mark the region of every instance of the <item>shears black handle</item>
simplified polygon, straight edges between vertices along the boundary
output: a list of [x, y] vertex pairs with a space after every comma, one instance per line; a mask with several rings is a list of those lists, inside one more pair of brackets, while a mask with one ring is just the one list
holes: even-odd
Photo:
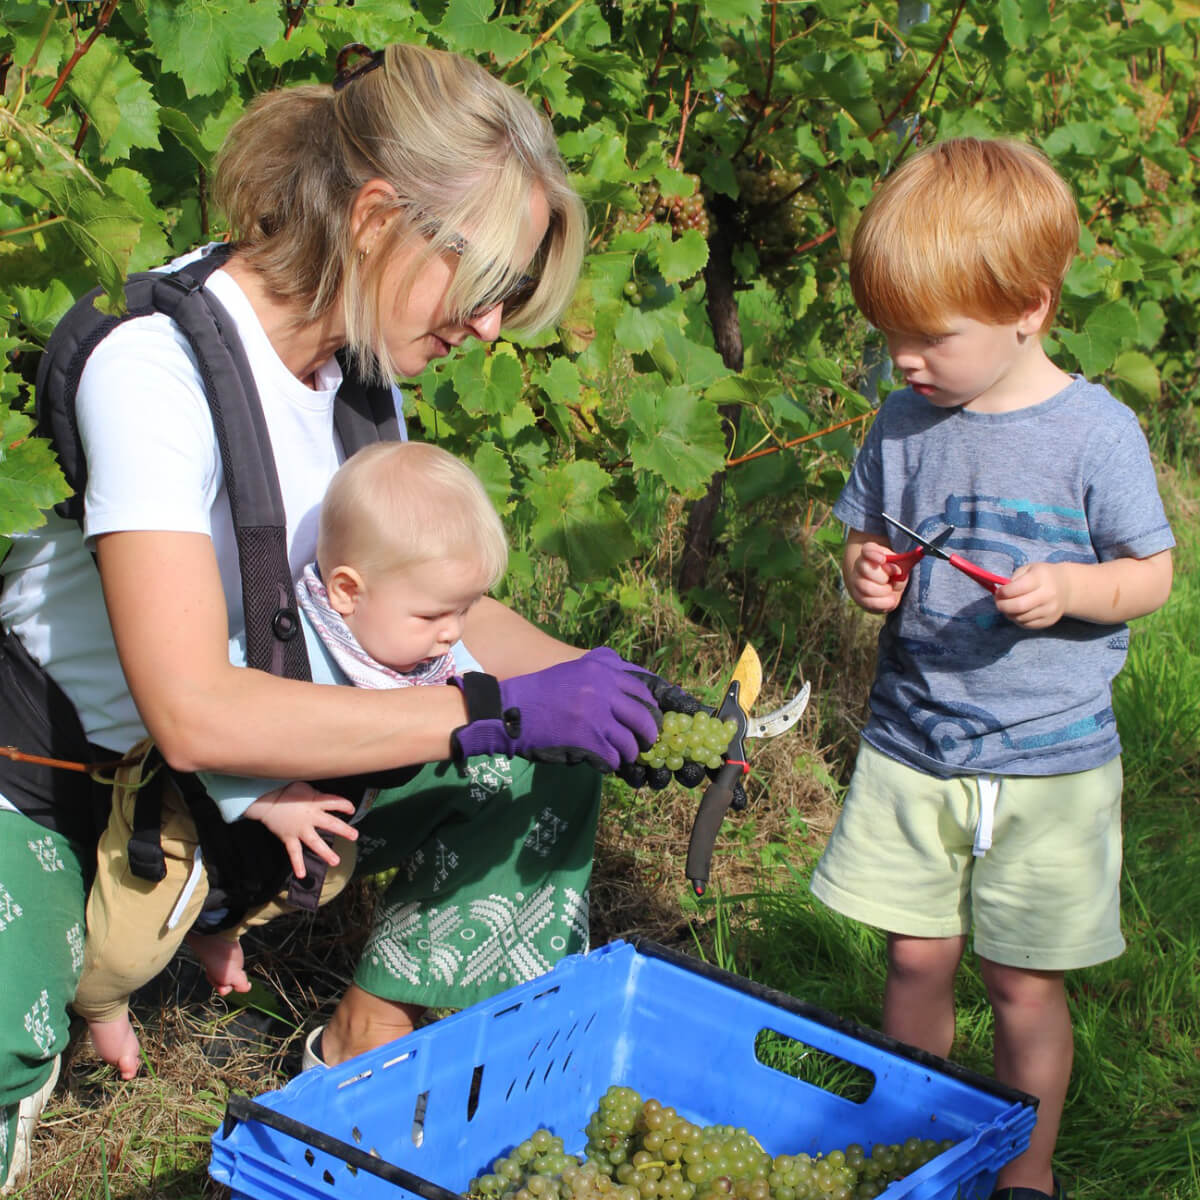
[[719, 719], [736, 721], [738, 728], [723, 756], [725, 760], [714, 779], [705, 790], [693, 824], [685, 865], [685, 872], [696, 896], [702, 896], [706, 889], [716, 837], [733, 799], [735, 786], [748, 769], [745, 750], [746, 716], [739, 702], [740, 684], [735, 680], [730, 686], [717, 713]]

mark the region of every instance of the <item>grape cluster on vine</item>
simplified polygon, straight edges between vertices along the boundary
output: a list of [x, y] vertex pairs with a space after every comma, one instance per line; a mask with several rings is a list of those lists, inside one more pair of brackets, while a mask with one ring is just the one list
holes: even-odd
[[639, 755], [638, 761], [652, 768], [665, 767], [672, 771], [680, 771], [685, 761], [697, 762], [712, 770], [721, 768], [723, 755], [737, 731], [737, 723], [732, 720], [723, 720], [702, 711], [691, 714], [669, 711], [663, 714], [663, 723], [657, 740]]
[[912, 1138], [900, 1145], [875, 1145], [869, 1152], [857, 1143], [815, 1157], [806, 1153], [769, 1155], [746, 1129], [727, 1125], [697, 1125], [655, 1099], [644, 1100], [632, 1088], [612, 1086], [604, 1094], [586, 1126], [585, 1158], [564, 1153], [563, 1140], [542, 1128], [492, 1164], [491, 1172], [472, 1179], [468, 1194], [478, 1200], [873, 1200], [891, 1183], [916, 1170], [953, 1144]]
[[21, 160], [22, 148], [18, 140], [12, 137], [6, 137], [0, 145], [0, 185], [13, 186], [20, 182], [25, 173], [25, 165]]
[[737, 173], [743, 216], [748, 235], [758, 250], [764, 269], [779, 268], [791, 262], [794, 248], [812, 237], [810, 222], [816, 203], [805, 187], [806, 177], [780, 167], [742, 167]]

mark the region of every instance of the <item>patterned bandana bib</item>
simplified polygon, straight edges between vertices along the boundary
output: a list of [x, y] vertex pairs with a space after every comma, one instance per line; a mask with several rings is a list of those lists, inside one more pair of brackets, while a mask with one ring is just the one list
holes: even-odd
[[313, 563], [304, 568], [297, 590], [298, 603], [326, 648], [338, 666], [355, 686], [378, 689], [438, 684], [445, 684], [454, 674], [455, 666], [452, 653], [421, 662], [410, 672], [402, 673], [377, 662], [362, 648], [342, 617], [330, 606], [326, 589]]

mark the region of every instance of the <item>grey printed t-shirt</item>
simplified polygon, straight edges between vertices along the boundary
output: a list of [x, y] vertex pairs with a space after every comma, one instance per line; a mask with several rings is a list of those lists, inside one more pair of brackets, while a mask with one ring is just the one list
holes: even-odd
[[[1076, 377], [1062, 392], [1035, 406], [1000, 414], [938, 408], [907, 388], [887, 397], [865, 440], [833, 513], [855, 530], [878, 535], [900, 552], [913, 548], [902, 534], [890, 531], [879, 515], [883, 511], [929, 539], [951, 524], [956, 530], [945, 547], [1002, 576], [1035, 561], [1096, 563], [1123, 557], [1143, 558], [1174, 546], [1144, 436], [1132, 411], [1103, 388]], [[1049, 775], [1080, 771], [1103, 764], [1121, 753], [1111, 702], [1111, 683], [1127, 657], [1129, 628], [1065, 618], [1046, 630], [1025, 630], [998, 613], [991, 593], [945, 561], [926, 554], [913, 569], [901, 603], [882, 625], [865, 739], [878, 750], [916, 769], [943, 777], [965, 774]]]

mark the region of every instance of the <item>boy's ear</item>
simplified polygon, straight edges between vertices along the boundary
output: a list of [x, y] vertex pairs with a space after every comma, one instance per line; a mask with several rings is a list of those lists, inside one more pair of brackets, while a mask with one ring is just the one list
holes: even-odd
[[355, 611], [365, 588], [364, 581], [358, 572], [351, 567], [340, 565], [331, 570], [324, 582], [331, 607], [343, 618], [352, 615]]
[[1018, 332], [1026, 336], [1034, 336], [1041, 333], [1049, 313], [1052, 302], [1052, 297], [1048, 289], [1042, 288], [1040, 294], [1040, 298], [1037, 304], [1030, 307], [1020, 317], [1018, 323]]

